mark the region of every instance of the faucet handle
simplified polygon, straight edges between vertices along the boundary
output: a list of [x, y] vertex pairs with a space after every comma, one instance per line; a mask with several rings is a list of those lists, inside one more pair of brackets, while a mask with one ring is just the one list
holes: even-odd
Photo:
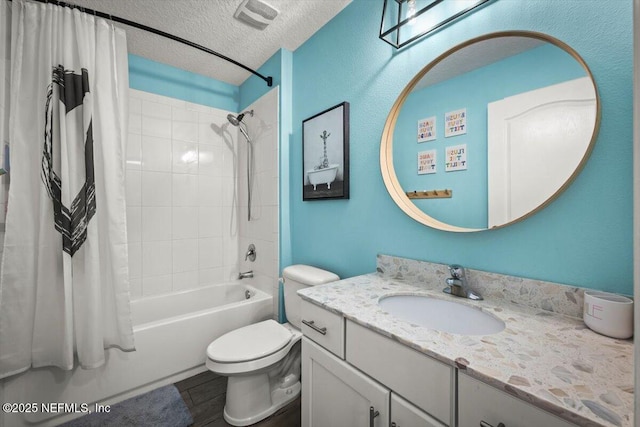
[[464, 269], [465, 268], [460, 265], [456, 264], [453, 264], [448, 266], [452, 278], [456, 279], [460, 279], [464, 277], [465, 276]]
[[245, 255], [245, 262], [248, 258], [249, 261], [254, 262], [256, 258], [256, 249], [254, 244], [250, 244], [247, 251]]

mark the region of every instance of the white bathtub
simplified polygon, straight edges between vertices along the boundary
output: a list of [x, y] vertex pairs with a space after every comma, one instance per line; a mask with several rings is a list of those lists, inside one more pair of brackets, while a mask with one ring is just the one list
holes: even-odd
[[[2, 402], [36, 402], [99, 403], [112, 404], [155, 388], [178, 381], [206, 370], [204, 365], [206, 348], [211, 341], [231, 330], [272, 317], [272, 296], [242, 283], [231, 283], [205, 287], [173, 294], [132, 301], [132, 313], [136, 345], [136, 352], [125, 353], [114, 349], [108, 350], [106, 364], [96, 370], [85, 370], [78, 368], [68, 372], [55, 368], [45, 368], [33, 369], [5, 380], [0, 395]], [[53, 426], [82, 414], [43, 414], [39, 412], [26, 415], [0, 414], [0, 424], [7, 427], [30, 426]], [[251, 294], [249, 299], [244, 298], [247, 291]]]
[[316, 190], [317, 185], [322, 184], [327, 184], [329, 190], [331, 187], [331, 183], [335, 180], [339, 166], [339, 164], [331, 164], [327, 168], [315, 170], [308, 170], [307, 174], [310, 184], [313, 185], [313, 189]]

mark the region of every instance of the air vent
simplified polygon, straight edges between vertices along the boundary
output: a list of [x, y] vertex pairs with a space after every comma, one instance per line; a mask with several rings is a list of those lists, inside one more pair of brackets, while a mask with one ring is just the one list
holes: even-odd
[[235, 12], [234, 17], [244, 23], [260, 30], [264, 30], [276, 17], [278, 15], [278, 11], [274, 8], [261, 0], [244, 0]]

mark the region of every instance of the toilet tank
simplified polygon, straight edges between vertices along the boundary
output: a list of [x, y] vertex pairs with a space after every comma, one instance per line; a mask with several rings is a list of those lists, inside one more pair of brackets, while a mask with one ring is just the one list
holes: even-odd
[[285, 313], [289, 323], [299, 329], [301, 328], [301, 298], [297, 293], [298, 290], [303, 289], [309, 286], [313, 286], [335, 281], [340, 280], [339, 276], [331, 272], [307, 265], [292, 265], [283, 269], [283, 280]]

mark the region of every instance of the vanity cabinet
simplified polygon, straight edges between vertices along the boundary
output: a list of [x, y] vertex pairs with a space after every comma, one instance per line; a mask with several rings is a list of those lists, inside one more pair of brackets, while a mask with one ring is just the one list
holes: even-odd
[[390, 394], [389, 390], [319, 346], [307, 338], [302, 338], [302, 427], [359, 426], [389, 427], [389, 416]]
[[302, 311], [303, 326], [302, 353], [302, 427], [358, 426], [381, 427], [499, 427], [501, 423], [505, 427], [571, 427], [575, 425], [473, 378], [465, 373], [348, 319], [303, 300]]
[[302, 342], [302, 427], [346, 426], [396, 427], [447, 427], [453, 418], [454, 385], [454, 369], [427, 356], [304, 300], [302, 306], [302, 330], [304, 334]]
[[383, 427], [446, 427], [412, 404], [344, 361], [339, 359], [306, 337], [302, 338], [302, 427], [356, 426]]
[[462, 427], [473, 426], [499, 426], [501, 422], [505, 427], [527, 427], [534, 426], [557, 427], [574, 427], [576, 426], [536, 407], [471, 377], [463, 372], [458, 372], [458, 399], [459, 413], [458, 425]]

